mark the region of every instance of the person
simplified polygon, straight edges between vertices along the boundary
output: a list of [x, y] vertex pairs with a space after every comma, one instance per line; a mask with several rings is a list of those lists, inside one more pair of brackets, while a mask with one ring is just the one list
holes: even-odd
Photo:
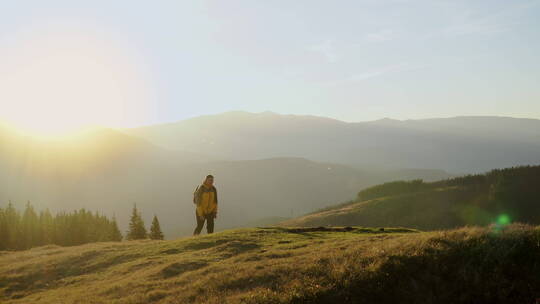
[[195, 191], [193, 200], [196, 205], [196, 217], [197, 225], [194, 231], [193, 235], [199, 235], [203, 228], [205, 222], [206, 220], [206, 225], [207, 233], [209, 234], [213, 233], [214, 229], [214, 220], [217, 216], [218, 204], [217, 191], [213, 184], [214, 182], [214, 177], [211, 175], [207, 175], [202, 185], [198, 186]]

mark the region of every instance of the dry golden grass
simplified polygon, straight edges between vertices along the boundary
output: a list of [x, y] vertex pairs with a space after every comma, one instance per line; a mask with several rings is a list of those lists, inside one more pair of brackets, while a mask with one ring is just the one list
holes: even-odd
[[488, 228], [465, 228], [449, 231], [425, 232], [403, 229], [376, 229], [356, 228], [349, 231], [310, 231], [282, 228], [257, 228], [226, 231], [208, 236], [192, 237], [169, 241], [137, 241], [117, 243], [99, 243], [73, 247], [46, 246], [25, 251], [0, 254], [0, 303], [344, 303], [348, 302], [359, 303], [501, 303], [506, 302], [527, 303], [540, 296], [540, 228], [514, 225], [498, 231]]

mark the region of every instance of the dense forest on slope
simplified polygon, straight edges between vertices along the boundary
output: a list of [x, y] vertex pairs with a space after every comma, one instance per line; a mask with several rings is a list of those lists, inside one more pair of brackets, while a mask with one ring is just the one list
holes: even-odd
[[51, 244], [66, 246], [77, 245], [93, 242], [116, 241], [122, 240], [122, 235], [119, 229], [115, 218], [110, 219], [106, 216], [83, 209], [78, 210], [71, 212], [60, 212], [53, 215], [48, 209], [38, 212], [33, 207], [29, 201], [22, 215], [10, 202], [6, 208], [0, 208], [0, 250], [19, 250]]
[[524, 166], [520, 167], [493, 170], [485, 174], [470, 175], [433, 182], [424, 182], [420, 180], [390, 182], [368, 188], [359, 192], [356, 200], [315, 212], [299, 218], [283, 222], [284, 225], [312, 226], [317, 225], [356, 225], [379, 226], [404, 226], [425, 229], [440, 229], [457, 227], [465, 225], [486, 225], [494, 223], [521, 222], [535, 224], [540, 224], [540, 166]]

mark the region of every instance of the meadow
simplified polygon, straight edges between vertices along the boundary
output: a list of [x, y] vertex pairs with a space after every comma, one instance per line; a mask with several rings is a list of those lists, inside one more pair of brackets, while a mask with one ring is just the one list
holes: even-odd
[[540, 227], [513, 224], [508, 226], [468, 227], [451, 230], [424, 232], [403, 228], [328, 227], [310, 228], [249, 228], [225, 231], [209, 235], [164, 241], [151, 240], [95, 243], [69, 247], [50, 245], [17, 252], [0, 252], [0, 302], [5, 303], [292, 303], [531, 303], [540, 295]]

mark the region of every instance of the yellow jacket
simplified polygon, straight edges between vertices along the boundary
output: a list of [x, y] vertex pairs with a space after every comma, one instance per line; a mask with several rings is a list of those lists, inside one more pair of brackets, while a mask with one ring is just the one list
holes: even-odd
[[218, 206], [217, 208], [218, 201], [217, 196], [217, 191], [214, 186], [208, 187], [204, 185], [199, 186], [196, 191], [194, 195], [194, 201], [197, 206], [196, 211], [197, 216], [202, 217], [214, 214], [214, 218], [217, 213]]

